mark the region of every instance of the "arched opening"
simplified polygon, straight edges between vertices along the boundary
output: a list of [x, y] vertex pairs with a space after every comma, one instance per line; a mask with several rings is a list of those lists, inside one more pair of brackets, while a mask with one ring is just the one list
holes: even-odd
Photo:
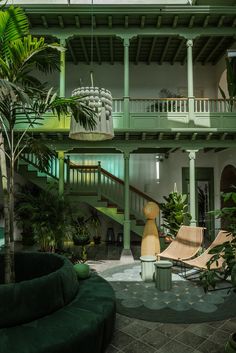
[[[221, 175], [220, 188], [221, 193], [226, 193], [230, 192], [235, 191], [236, 183], [236, 168], [232, 165], [227, 165], [223, 170]], [[232, 200], [225, 201], [224, 202], [223, 197], [221, 197], [221, 208], [235, 206]], [[226, 225], [226, 224], [223, 218], [221, 220], [221, 227], [224, 229]]]

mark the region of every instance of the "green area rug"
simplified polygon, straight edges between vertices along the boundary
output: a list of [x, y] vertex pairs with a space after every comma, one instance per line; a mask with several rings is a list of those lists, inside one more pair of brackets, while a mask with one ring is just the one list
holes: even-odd
[[[101, 274], [112, 286], [116, 294], [117, 304], [117, 312], [127, 316], [150, 321], [173, 323], [195, 323], [228, 319], [235, 316], [236, 312], [236, 294], [233, 290], [225, 289], [204, 293], [203, 289], [198, 282], [189, 281], [185, 280], [176, 273], [172, 273], [172, 289], [169, 291], [160, 291], [155, 288], [154, 282], [148, 283], [142, 281], [140, 276], [141, 266], [138, 262], [133, 264], [124, 265], [106, 270]], [[225, 286], [225, 282], [220, 284]]]

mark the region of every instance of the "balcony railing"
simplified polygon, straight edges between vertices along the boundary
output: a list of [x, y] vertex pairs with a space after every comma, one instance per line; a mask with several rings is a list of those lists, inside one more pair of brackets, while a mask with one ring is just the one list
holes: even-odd
[[[114, 130], [147, 131], [151, 130], [156, 131], [184, 128], [191, 129], [195, 128], [212, 129], [236, 130], [236, 100], [225, 99], [194, 98], [194, 114], [189, 115], [189, 102], [188, 98], [157, 98], [135, 99], [133, 98], [129, 100], [129, 117], [125, 116], [124, 111], [124, 100], [120, 98], [119, 99], [113, 98], [113, 122]], [[44, 131], [69, 131], [70, 127], [70, 116], [65, 116], [59, 120], [51, 113], [46, 113], [42, 125], [32, 128], [32, 130], [41, 132]], [[26, 124], [16, 126], [19, 130], [24, 129], [29, 126]]]
[[186, 98], [159, 98], [157, 99], [131, 99], [130, 102], [130, 112], [133, 113], [173, 113], [177, 112], [184, 113], [188, 112], [188, 99]]
[[235, 100], [226, 99], [217, 99], [199, 98], [195, 98], [195, 112], [198, 113], [229, 113], [236, 112], [236, 109]]
[[[144, 114], [153, 113], [188, 113], [188, 98], [159, 98], [135, 99], [131, 98], [130, 101], [130, 113], [146, 113]], [[225, 99], [195, 98], [195, 103], [194, 105], [196, 113], [229, 113], [236, 112], [236, 101], [228, 99], [224, 100]], [[113, 113], [123, 113], [123, 99], [116, 99], [116, 97], [113, 101]]]

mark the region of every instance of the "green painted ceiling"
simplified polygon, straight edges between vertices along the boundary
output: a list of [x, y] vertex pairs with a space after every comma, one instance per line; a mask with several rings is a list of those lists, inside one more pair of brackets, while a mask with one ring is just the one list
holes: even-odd
[[[236, 0], [230, 0], [205, 0], [196, 0], [196, 6], [132, 6], [94, 6], [92, 18], [91, 13], [91, 6], [39, 6], [26, 6], [25, 10], [28, 15], [33, 33], [42, 32], [59, 36], [69, 31], [75, 37], [67, 39], [67, 60], [75, 63], [84, 62], [89, 63], [91, 55], [91, 41], [90, 36], [93, 17], [94, 40], [93, 44], [94, 52], [94, 61], [100, 64], [107, 62], [111, 63], [118, 62], [123, 62], [123, 45], [121, 39], [115, 36], [116, 32], [122, 31], [128, 35], [130, 31], [137, 33], [137, 37], [132, 39], [130, 47], [130, 61], [137, 64], [141, 62], [149, 64], [153, 62], [160, 64], [167, 62], [173, 64], [177, 62], [184, 64], [186, 57], [186, 49], [183, 38], [177, 35], [181, 34], [181, 30], [198, 32], [199, 28], [204, 33], [194, 41], [193, 57], [195, 62], [216, 64], [228, 48], [232, 46], [235, 41], [234, 29], [236, 25]], [[219, 31], [217, 36], [208, 35], [208, 29], [213, 29]], [[172, 35], [164, 34], [165, 30], [174, 30], [176, 34]], [[103, 31], [102, 34], [96, 35], [96, 31]], [[230, 6], [215, 6], [224, 4]], [[150, 35], [145, 34], [148, 29]], [[162, 35], [157, 35], [160, 30]], [[225, 30], [231, 30], [230, 34]], [[83, 35], [85, 31], [87, 36]]]

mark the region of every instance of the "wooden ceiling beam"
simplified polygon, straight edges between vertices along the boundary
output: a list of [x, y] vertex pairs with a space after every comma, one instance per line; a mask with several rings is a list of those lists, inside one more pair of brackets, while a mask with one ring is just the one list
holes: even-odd
[[142, 16], [141, 17], [140, 27], [143, 28], [145, 27], [145, 24], [146, 16], [144, 15]]
[[152, 59], [153, 53], [157, 39], [157, 37], [153, 37], [153, 38], [150, 50], [149, 52], [147, 64], [149, 65], [150, 64]]
[[222, 45], [225, 40], [225, 37], [223, 37], [214, 48], [206, 58], [203, 63], [203, 65], [204, 65], [211, 60], [211, 59], [217, 51]]
[[46, 17], [47, 16], [42, 15], [41, 17], [42, 23], [45, 28], [48, 28], [48, 23]]
[[223, 14], [222, 17], [221, 15], [217, 24], [217, 27], [222, 27], [222, 26], [224, 23], [225, 16]]
[[101, 55], [99, 41], [98, 37], [95, 37], [95, 41], [97, 56], [99, 65], [103, 64], [102, 63], [101, 59]]
[[74, 65], [77, 65], [78, 64], [78, 60], [77, 59], [74, 51], [72, 46], [70, 42], [70, 39], [66, 39], [66, 44], [69, 51], [71, 55]]
[[181, 133], [179, 132], [178, 131], [175, 135], [174, 140], [177, 141], [179, 140]]
[[176, 28], [178, 23], [178, 20], [179, 16], [178, 15], [174, 16], [174, 17], [172, 25], [172, 28]]
[[208, 25], [210, 17], [210, 15], [207, 15], [204, 20], [203, 27], [204, 28], [206, 28]]
[[75, 18], [75, 25], [77, 28], [81, 28], [80, 20], [78, 15], [76, 15]]
[[156, 27], [159, 28], [161, 27], [162, 21], [162, 16], [159, 15], [157, 18], [157, 20]]
[[232, 27], [235, 27], [236, 25], [236, 17], [235, 17], [232, 23]]
[[135, 63], [137, 65], [139, 61], [140, 50], [141, 48], [142, 38], [140, 37], [138, 37], [137, 50], [136, 54]]
[[64, 25], [64, 21], [62, 16], [60, 16], [62, 15], [58, 16], [58, 22], [60, 27], [62, 28], [66, 27]]
[[94, 14], [92, 17], [92, 24], [93, 28], [96, 28], [97, 24], [96, 21], [96, 17]]
[[171, 41], [171, 37], [168, 37], [163, 50], [159, 63], [161, 66], [164, 60], [169, 47], [169, 45]]
[[113, 38], [111, 37], [109, 37], [110, 51], [110, 62], [112, 66], [114, 63], [114, 57], [113, 42]]
[[211, 40], [211, 36], [210, 39], [209, 37], [203, 46], [202, 46], [200, 50], [196, 56], [193, 61], [193, 63], [196, 63], [197, 61], [204, 52], [207, 47], [209, 44]]
[[185, 43], [185, 39], [182, 39], [180, 42], [180, 43], [175, 53], [173, 58], [172, 59], [171, 64], [174, 65], [175, 61], [177, 58], [182, 48]]
[[83, 53], [86, 63], [89, 65], [89, 58], [87, 50], [85, 45], [84, 38], [82, 37], [80, 37], [80, 40]]
[[195, 17], [193, 14], [190, 19], [188, 27], [191, 28], [195, 25], [194, 24]]
[[191, 141], [195, 141], [197, 137], [198, 133], [196, 132], [194, 132], [191, 137]]
[[111, 28], [112, 28], [113, 24], [113, 20], [111, 15], [109, 16], [108, 17], [108, 27]]
[[235, 39], [236, 38], [232, 37], [230, 42], [227, 42], [230, 40], [229, 37], [225, 37], [226, 45], [226, 46], [220, 53], [212, 63], [213, 65], [217, 64], [218, 61], [222, 59], [221, 58], [225, 56], [226, 49], [229, 49], [234, 43], [235, 45]]
[[222, 141], [224, 141], [226, 137], [228, 134], [226, 131], [225, 133], [223, 133], [220, 139]]
[[206, 137], [206, 141], [210, 141], [211, 138], [213, 134], [211, 131], [210, 133], [208, 133]]
[[125, 19], [125, 24], [124, 22], [125, 28], [127, 28], [129, 27], [129, 18], [126, 14]]

